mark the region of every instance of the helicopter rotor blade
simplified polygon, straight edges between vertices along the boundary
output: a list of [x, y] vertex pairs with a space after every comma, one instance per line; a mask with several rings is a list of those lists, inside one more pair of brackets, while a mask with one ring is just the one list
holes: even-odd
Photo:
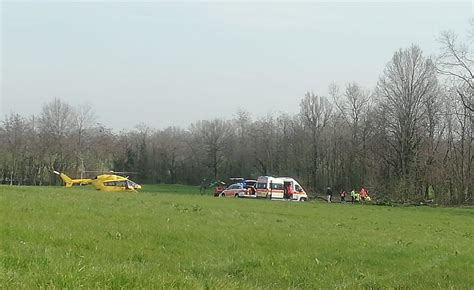
[[105, 170], [86, 170], [81, 172], [86, 173], [125, 173], [138, 174], [138, 172], [122, 171]]

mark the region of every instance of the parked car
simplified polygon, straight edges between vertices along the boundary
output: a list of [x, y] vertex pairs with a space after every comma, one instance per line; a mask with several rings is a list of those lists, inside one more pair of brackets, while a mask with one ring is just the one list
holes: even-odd
[[244, 192], [248, 189], [244, 188], [244, 187], [242, 183], [236, 183], [231, 185], [224, 190], [222, 191], [220, 196], [225, 197], [238, 197], [240, 192]]

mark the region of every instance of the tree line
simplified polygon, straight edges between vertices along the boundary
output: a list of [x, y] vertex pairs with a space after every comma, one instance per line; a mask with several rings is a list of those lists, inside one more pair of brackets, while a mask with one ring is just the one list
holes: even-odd
[[197, 121], [186, 128], [172, 127], [157, 130], [140, 124], [135, 130], [116, 132], [96, 122], [91, 107], [74, 107], [57, 98], [45, 104], [38, 115], [25, 117], [15, 113], [6, 116], [0, 125], [0, 183], [16, 185], [48, 185], [60, 183], [51, 170], [56, 169], [77, 177], [88, 170], [137, 172], [130, 177], [140, 183], [171, 183], [194, 184], [230, 177], [256, 177], [262, 175], [291, 176], [297, 178], [313, 193], [322, 192], [327, 185], [336, 190], [366, 187], [374, 196], [401, 201], [418, 201], [430, 199], [446, 204], [473, 204], [474, 166], [474, 86], [472, 42], [461, 43], [454, 33], [444, 33], [439, 37], [442, 48], [438, 56], [429, 58], [416, 45], [396, 51], [385, 67], [375, 88], [367, 89], [356, 83], [348, 83], [343, 86], [331, 85], [327, 97], [308, 91], [301, 99], [299, 112], [295, 114], [280, 113], [253, 118], [247, 111], [238, 110], [232, 120], [214, 119]]

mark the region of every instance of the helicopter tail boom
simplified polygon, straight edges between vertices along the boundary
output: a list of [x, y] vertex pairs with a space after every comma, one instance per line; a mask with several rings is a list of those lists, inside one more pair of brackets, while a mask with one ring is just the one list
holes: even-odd
[[64, 181], [65, 185], [65, 187], [69, 188], [70, 186], [71, 188], [74, 183], [73, 180], [65, 174], [63, 173], [61, 173], [60, 176], [63, 181]]
[[69, 188], [76, 184], [77, 185], [84, 185], [91, 184], [92, 180], [90, 179], [71, 179], [70, 177], [63, 173], [57, 172], [59, 171], [54, 171], [55, 174], [59, 175], [65, 184], [65, 188]]

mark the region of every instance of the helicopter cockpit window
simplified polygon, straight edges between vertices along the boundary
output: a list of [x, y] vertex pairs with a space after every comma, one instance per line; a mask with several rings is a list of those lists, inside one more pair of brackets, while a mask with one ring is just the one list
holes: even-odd
[[124, 181], [110, 181], [108, 182], [104, 182], [104, 185], [107, 186], [111, 186], [124, 187], [126, 186], [126, 182]]
[[127, 186], [130, 187], [136, 188], [135, 187], [138, 185], [136, 183], [130, 180], [127, 181]]

